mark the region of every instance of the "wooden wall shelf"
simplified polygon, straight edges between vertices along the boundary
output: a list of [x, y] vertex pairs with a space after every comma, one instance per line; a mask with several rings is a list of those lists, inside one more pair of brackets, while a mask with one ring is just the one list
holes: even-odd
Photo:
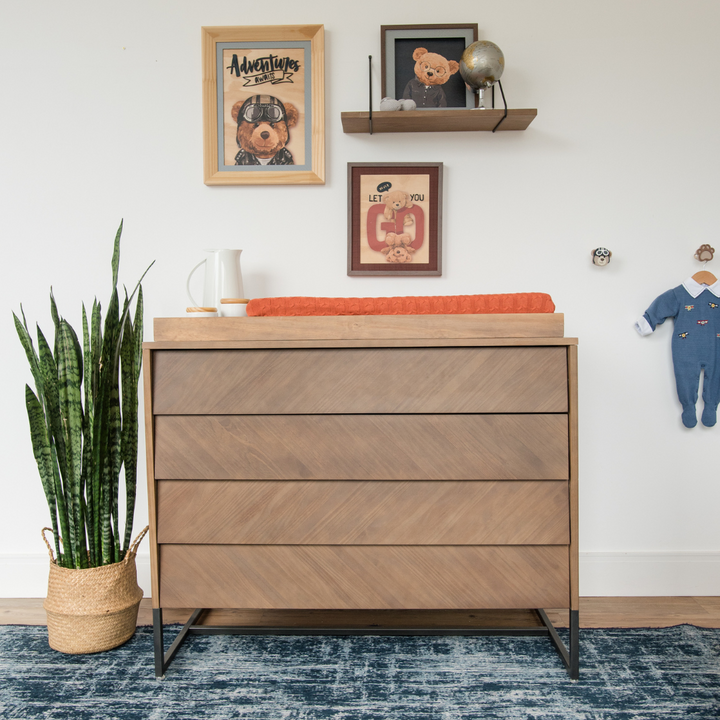
[[[492, 131], [503, 117], [504, 109], [448, 109], [442, 110], [389, 111], [372, 112], [372, 133], [424, 132]], [[508, 109], [506, 118], [497, 129], [501, 131], [512, 131], [525, 130], [537, 115], [537, 109]], [[370, 133], [370, 112], [341, 112], [342, 125], [344, 133]]]

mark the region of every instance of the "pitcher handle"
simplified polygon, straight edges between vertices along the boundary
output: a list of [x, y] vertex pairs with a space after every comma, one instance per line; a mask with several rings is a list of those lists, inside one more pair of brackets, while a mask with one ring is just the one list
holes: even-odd
[[187, 295], [191, 302], [192, 306], [197, 307], [200, 305], [193, 299], [190, 290], [190, 281], [192, 276], [197, 269], [206, 262], [206, 259], [201, 260], [191, 271], [187, 279], [186, 286]]

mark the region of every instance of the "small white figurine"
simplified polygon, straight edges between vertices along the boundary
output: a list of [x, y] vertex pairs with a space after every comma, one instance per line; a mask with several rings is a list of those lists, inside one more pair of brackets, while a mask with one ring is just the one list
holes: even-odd
[[595, 265], [600, 266], [606, 266], [610, 261], [612, 254], [612, 252], [605, 248], [599, 247], [591, 252], [592, 261]]
[[396, 100], [389, 97], [384, 97], [380, 103], [380, 111], [416, 110], [416, 105], [415, 101], [408, 99]]

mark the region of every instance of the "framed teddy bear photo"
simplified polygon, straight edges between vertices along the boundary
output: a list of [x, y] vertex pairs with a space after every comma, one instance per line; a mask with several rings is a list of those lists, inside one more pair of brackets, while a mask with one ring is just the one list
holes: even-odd
[[207, 185], [260, 184], [324, 184], [324, 29], [322, 25], [284, 26], [202, 27], [203, 80], [204, 181]]
[[441, 275], [442, 183], [443, 163], [348, 163], [348, 275]]
[[474, 108], [477, 104], [477, 96], [466, 87], [459, 71], [459, 63], [465, 48], [478, 40], [478, 24], [447, 24], [443, 25], [403, 25], [381, 26], [381, 97], [414, 102], [416, 110], [430, 110], [442, 108]]

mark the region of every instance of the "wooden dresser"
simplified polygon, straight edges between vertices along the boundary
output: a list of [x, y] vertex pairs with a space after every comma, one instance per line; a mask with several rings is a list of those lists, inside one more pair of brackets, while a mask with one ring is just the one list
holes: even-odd
[[[577, 552], [577, 340], [563, 337], [563, 315], [547, 315], [172, 319], [155, 319], [155, 341], [144, 345], [144, 359], [153, 606], [161, 630], [163, 608], [345, 609], [349, 610], [566, 608], [571, 611], [570, 672], [577, 676], [578, 557]], [[162, 637], [156, 645], [156, 672], [164, 673]]]

